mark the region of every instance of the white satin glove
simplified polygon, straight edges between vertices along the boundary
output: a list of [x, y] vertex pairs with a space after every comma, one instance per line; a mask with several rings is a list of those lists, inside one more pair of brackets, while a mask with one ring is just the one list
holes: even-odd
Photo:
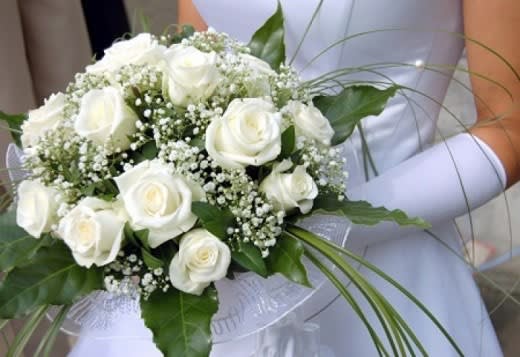
[[[376, 206], [383, 206], [389, 209], [402, 209], [409, 217], [420, 217], [433, 225], [453, 219], [479, 207], [502, 192], [506, 185], [506, 175], [503, 165], [488, 145], [476, 137], [466, 133], [462, 133], [436, 145], [388, 170], [379, 176], [349, 191], [348, 197], [353, 200], [360, 199], [365, 200]], [[396, 224], [386, 222], [371, 227], [354, 225], [349, 236], [356, 247], [366, 246], [389, 239], [417, 232], [417, 228], [401, 227]]]

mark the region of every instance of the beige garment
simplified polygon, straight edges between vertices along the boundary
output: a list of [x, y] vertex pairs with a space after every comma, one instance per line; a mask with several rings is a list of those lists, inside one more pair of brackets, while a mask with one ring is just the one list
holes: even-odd
[[[91, 52], [80, 0], [0, 0], [0, 110], [9, 113], [22, 113], [41, 105], [44, 98], [57, 91], [63, 91], [76, 73], [83, 70], [90, 61]], [[6, 130], [0, 130], [0, 167], [3, 167], [6, 147], [10, 140]], [[0, 179], [6, 179], [1, 174]]]
[[[91, 52], [80, 0], [0, 0], [0, 110], [9, 113], [22, 113], [41, 105], [46, 97], [55, 92], [64, 90], [76, 72], [81, 71], [90, 62]], [[5, 149], [10, 141], [10, 136], [6, 130], [0, 130], [0, 167], [4, 167]], [[25, 356], [32, 356], [41, 336], [45, 333], [46, 327], [42, 325], [26, 348]], [[68, 349], [66, 340], [62, 335], [52, 355], [58, 357], [65, 356]], [[4, 328], [8, 336], [13, 337], [21, 325], [22, 321], [15, 321]], [[6, 355], [5, 347], [0, 341], [0, 356]], [[6, 180], [5, 172], [1, 172], [0, 177], [2, 181]]]

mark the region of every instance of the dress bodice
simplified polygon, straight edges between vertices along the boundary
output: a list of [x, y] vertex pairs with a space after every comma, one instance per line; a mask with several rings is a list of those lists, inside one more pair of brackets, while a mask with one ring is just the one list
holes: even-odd
[[[463, 47], [462, 37], [458, 35], [462, 32], [462, 3], [457, 0], [393, 0], [325, 0], [293, 64], [300, 70], [306, 67], [300, 74], [305, 79], [311, 79], [325, 73], [347, 67], [356, 68], [374, 65], [369, 71], [356, 70], [346, 78], [353, 81], [392, 81], [409, 88], [392, 99], [381, 116], [364, 120], [365, 135], [377, 168], [380, 172], [392, 167], [421, 150], [433, 140], [439, 109], [451, 77], [451, 70], [445, 69], [456, 65]], [[242, 41], [247, 42], [255, 31], [276, 9], [277, 0], [248, 1], [236, 0], [195, 0], [195, 4], [206, 22], [217, 30], [226, 32]], [[281, 0], [285, 18], [287, 58], [291, 58], [318, 4], [319, 0]], [[309, 66], [306, 65], [324, 49], [346, 37], [351, 37], [327, 51]], [[360, 136], [356, 131], [351, 140], [354, 148], [360, 148]]]

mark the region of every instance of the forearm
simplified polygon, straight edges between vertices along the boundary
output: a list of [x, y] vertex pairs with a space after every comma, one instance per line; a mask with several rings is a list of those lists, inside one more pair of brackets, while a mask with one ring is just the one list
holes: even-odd
[[519, 108], [520, 94], [520, 52], [519, 47], [515, 45], [518, 41], [517, 37], [520, 30], [520, 2], [516, 0], [464, 0], [464, 19], [469, 68], [472, 73], [472, 86], [476, 98], [477, 112], [477, 125], [470, 130], [489, 145], [500, 159], [504, 166], [508, 177], [508, 187], [520, 179], [520, 112]]
[[[384, 206], [390, 209], [401, 209], [411, 216], [418, 216], [433, 224], [450, 220], [482, 205], [503, 191], [505, 184], [505, 174], [502, 164], [491, 149], [470, 134], [460, 134], [426, 150], [378, 176], [367, 183], [352, 189], [348, 198], [355, 199], [364, 199], [377, 206]], [[385, 223], [372, 227], [355, 226], [353, 230], [353, 239], [358, 239], [367, 245], [412, 233], [417, 230], [413, 228], [404, 228], [393, 224]]]

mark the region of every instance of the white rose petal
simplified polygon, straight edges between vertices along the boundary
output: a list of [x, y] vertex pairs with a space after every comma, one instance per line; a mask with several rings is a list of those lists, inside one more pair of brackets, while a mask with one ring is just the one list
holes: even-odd
[[131, 225], [136, 229], [149, 229], [149, 244], [153, 248], [191, 229], [198, 218], [191, 211], [192, 202], [203, 199], [204, 193], [201, 187], [177, 175], [172, 175], [168, 166], [156, 161], [144, 161], [121, 175], [115, 179], [130, 218]]
[[63, 110], [65, 106], [65, 95], [62, 93], [52, 94], [46, 101], [44, 105], [34, 110], [29, 111], [27, 120], [23, 123], [21, 128], [22, 130], [21, 140], [23, 148], [27, 148], [36, 145], [41, 137], [46, 131], [54, 129], [63, 119]]
[[75, 129], [78, 134], [91, 140], [97, 144], [102, 145], [110, 141], [122, 150], [129, 149], [130, 143], [129, 136], [136, 132], [136, 122], [138, 118], [137, 114], [126, 104], [119, 90], [113, 87], [104, 87], [106, 88], [92, 90], [85, 94], [82, 99], [79, 113], [74, 124]]
[[290, 167], [290, 161], [284, 161], [274, 169], [260, 184], [259, 190], [265, 193], [267, 197], [273, 204], [275, 208], [287, 211], [297, 207], [304, 214], [308, 213], [312, 208], [314, 198], [318, 195], [318, 190], [314, 181], [310, 175], [306, 173], [305, 167], [302, 165], [297, 166], [292, 173], [282, 173]]
[[231, 253], [229, 247], [216, 237], [206, 230], [202, 229], [195, 229], [185, 234], [180, 241], [179, 251], [172, 260], [169, 270], [169, 275], [172, 285], [179, 290], [188, 293], [196, 295], [201, 295], [205, 288], [212, 282], [217, 281], [225, 277], [231, 260]]
[[18, 202], [16, 218], [17, 225], [24, 229], [32, 236], [39, 239], [42, 233], [50, 232], [52, 225], [58, 223], [57, 211], [61, 202], [59, 191], [53, 188], [45, 186], [39, 180], [24, 180], [18, 187]]
[[248, 98], [244, 99], [236, 99], [231, 102], [222, 117], [213, 119], [207, 129], [205, 147], [211, 157], [220, 165], [225, 168], [241, 168], [248, 165], [259, 166], [275, 159], [281, 151], [281, 117], [272, 103], [260, 98]]
[[245, 64], [248, 75], [245, 85], [248, 97], [258, 97], [269, 96], [271, 93], [271, 87], [269, 81], [269, 77], [274, 75], [277, 73], [272, 70], [268, 63], [254, 56], [247, 54], [239, 54], [241, 61]]
[[96, 74], [115, 72], [123, 66], [128, 65], [141, 65], [145, 64], [152, 65], [157, 65], [162, 61], [166, 47], [159, 45], [157, 41], [148, 33], [143, 33], [131, 39], [118, 42], [114, 44], [109, 48], [105, 50], [105, 54], [103, 58], [94, 64], [87, 66], [86, 72]]
[[174, 44], [165, 54], [165, 60], [163, 72], [163, 91], [167, 93], [172, 103], [179, 106], [186, 107], [191, 103], [196, 103], [207, 99], [214, 91], [219, 82], [220, 75], [216, 65], [217, 57], [215, 52], [208, 53], [202, 52], [194, 47]]
[[120, 202], [112, 203], [91, 197], [88, 197], [84, 199], [63, 218], [59, 224], [58, 233], [71, 250], [74, 258], [79, 266], [91, 267], [92, 265], [101, 266], [107, 265], [115, 260], [120, 249], [124, 233], [124, 228], [127, 218], [126, 214]]
[[297, 101], [290, 101], [286, 107], [293, 117], [297, 132], [302, 133], [303, 135], [316, 140], [326, 145], [330, 145], [331, 140], [334, 135], [334, 131], [329, 122], [318, 109], [311, 105], [309, 106]]

